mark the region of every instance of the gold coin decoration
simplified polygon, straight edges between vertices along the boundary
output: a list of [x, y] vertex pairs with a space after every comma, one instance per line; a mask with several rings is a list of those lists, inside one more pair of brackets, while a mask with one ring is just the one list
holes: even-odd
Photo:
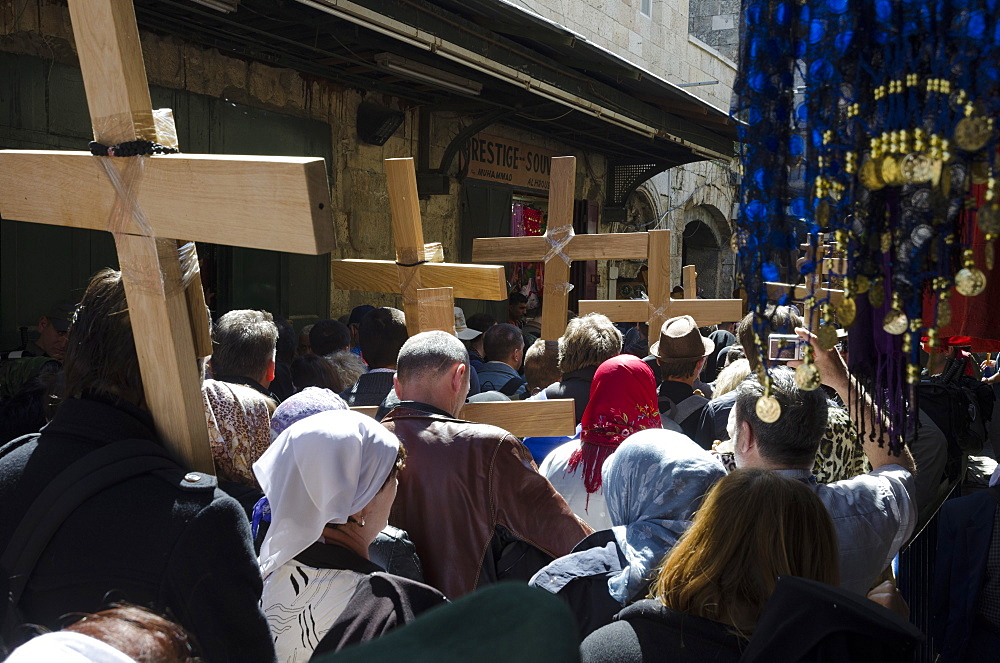
[[982, 271], [974, 267], [966, 267], [959, 271], [955, 276], [956, 290], [961, 294], [968, 297], [972, 297], [977, 296], [985, 290], [986, 282], [986, 278]]
[[755, 407], [756, 414], [761, 421], [767, 423], [774, 423], [781, 417], [781, 407], [779, 402], [773, 396], [761, 396], [757, 401]]
[[952, 317], [950, 302], [945, 300], [939, 302], [937, 312], [936, 323], [938, 327], [946, 327], [951, 323]]
[[806, 391], [811, 391], [815, 390], [821, 386], [821, 376], [819, 370], [814, 363], [804, 363], [797, 368], [794, 375], [794, 380], [799, 389]]
[[1000, 206], [996, 203], [992, 203], [979, 208], [977, 215], [977, 223], [980, 229], [985, 234], [991, 235], [1000, 234]]
[[972, 163], [970, 171], [973, 184], [981, 184], [986, 182], [990, 175], [990, 169], [988, 161], [976, 161]]
[[837, 314], [837, 318], [840, 324], [845, 327], [848, 327], [852, 325], [856, 317], [856, 304], [854, 300], [845, 296], [840, 303], [836, 305], [835, 309]]
[[899, 186], [905, 183], [900, 169], [898, 160], [895, 157], [887, 156], [882, 161], [880, 172], [881, 177], [887, 186]]
[[819, 328], [817, 334], [818, 341], [821, 347], [825, 350], [830, 350], [837, 344], [838, 340], [836, 329], [832, 324], [822, 324]]
[[869, 304], [874, 308], [880, 308], [884, 302], [885, 291], [882, 283], [879, 282], [872, 285], [869, 291]]
[[887, 253], [891, 250], [892, 244], [892, 238], [891, 233], [886, 232], [881, 235], [880, 242], [881, 253]]
[[875, 162], [871, 160], [867, 160], [862, 165], [859, 172], [859, 179], [862, 185], [867, 189], [871, 191], [876, 191], [884, 188], [885, 182], [883, 181]]
[[818, 224], [825, 226], [829, 220], [830, 212], [829, 204], [825, 200], [818, 202], [815, 212], [815, 219]]
[[855, 281], [855, 291], [859, 294], [863, 294], [869, 291], [871, 286], [871, 282], [868, 277], [863, 275], [859, 275]]
[[943, 167], [940, 177], [940, 188], [943, 195], [948, 196], [950, 195], [952, 184], [952, 170], [948, 167]]
[[900, 335], [906, 332], [909, 327], [909, 321], [906, 315], [898, 309], [892, 308], [886, 315], [883, 320], [883, 328], [885, 332], [894, 335]]
[[983, 117], [966, 117], [958, 122], [954, 131], [954, 137], [955, 143], [960, 149], [972, 152], [980, 150], [985, 147], [990, 138], [992, 133], [989, 120]]
[[932, 179], [933, 173], [933, 162], [927, 155], [920, 153], [909, 153], [900, 160], [899, 165], [901, 176], [905, 182], [916, 183], [928, 182]]

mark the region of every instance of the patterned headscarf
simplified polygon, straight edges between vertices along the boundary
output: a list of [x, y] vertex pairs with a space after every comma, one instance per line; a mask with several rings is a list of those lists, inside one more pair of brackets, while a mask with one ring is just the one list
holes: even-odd
[[595, 493], [601, 486], [601, 470], [605, 461], [625, 439], [634, 433], [645, 429], [662, 427], [658, 406], [655, 378], [650, 368], [640, 359], [633, 355], [618, 355], [602, 363], [597, 370], [591, 385], [590, 398], [582, 418], [581, 446], [570, 457], [568, 468], [572, 473], [582, 461], [583, 467], [583, 480], [588, 493]]
[[271, 418], [270, 429], [270, 438], [273, 442], [282, 432], [295, 422], [317, 413], [332, 410], [345, 410], [349, 407], [341, 397], [329, 389], [317, 387], [307, 387], [284, 401], [278, 406]]
[[712, 485], [727, 474], [721, 462], [683, 434], [667, 430], [647, 430], [629, 437], [608, 461], [603, 470], [604, 494], [613, 526], [612, 531], [627, 563], [621, 571], [608, 579], [609, 593], [624, 606], [643, 597], [658, 565], [688, 527], [693, 514]]
[[273, 401], [248, 386], [207, 379], [203, 382], [202, 390], [210, 442], [218, 477], [239, 484], [259, 488], [251, 469], [254, 462], [266, 451], [272, 440], [269, 434], [269, 422]]

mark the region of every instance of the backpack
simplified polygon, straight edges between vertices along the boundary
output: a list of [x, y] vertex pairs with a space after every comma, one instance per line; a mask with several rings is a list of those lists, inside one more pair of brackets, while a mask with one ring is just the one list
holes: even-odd
[[520, 377], [516, 376], [511, 378], [503, 385], [497, 391], [511, 398], [522, 386], [527, 384], [527, 381]]
[[[21, 597], [41, 555], [56, 532], [68, 516], [90, 498], [110, 486], [140, 475], [159, 470], [179, 470], [178, 466], [165, 449], [148, 440], [122, 440], [106, 445], [80, 458], [52, 479], [31, 504], [0, 554], [0, 656], [24, 641], [21, 627], [24, 623], [19, 605]], [[14, 440], [0, 448], [0, 458], [23, 444], [37, 439], [40, 434], [30, 434]]]
[[922, 380], [917, 388], [920, 409], [940, 428], [948, 440], [950, 451], [963, 455], [981, 453], [988, 436], [988, 425], [992, 416], [995, 398], [991, 387], [963, 373], [968, 358], [959, 360], [950, 359], [941, 375]]
[[[710, 399], [698, 394], [693, 394], [676, 404], [670, 399], [666, 397], [659, 398], [659, 408], [664, 424], [667, 418], [681, 427], [690, 416], [700, 412]], [[669, 427], [665, 424], [664, 429]], [[669, 428], [673, 429], [672, 425]]]

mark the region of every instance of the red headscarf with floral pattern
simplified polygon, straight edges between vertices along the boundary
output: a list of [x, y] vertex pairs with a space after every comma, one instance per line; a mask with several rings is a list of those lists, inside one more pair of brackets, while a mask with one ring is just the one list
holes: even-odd
[[589, 401], [582, 418], [581, 448], [574, 452], [569, 459], [568, 468], [572, 473], [582, 461], [584, 483], [588, 493], [595, 493], [601, 486], [601, 473], [604, 462], [627, 437], [640, 430], [662, 427], [658, 406], [655, 378], [651, 369], [638, 357], [628, 354], [622, 354], [607, 360], [599, 366], [592, 382]]

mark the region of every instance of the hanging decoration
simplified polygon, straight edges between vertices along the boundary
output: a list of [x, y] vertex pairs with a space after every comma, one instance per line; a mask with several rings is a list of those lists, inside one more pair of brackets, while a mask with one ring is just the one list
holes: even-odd
[[[544, 262], [519, 262], [512, 265], [512, 276], [508, 291], [521, 293], [528, 298], [528, 310], [540, 308], [544, 278]], [[512, 208], [511, 237], [544, 235], [546, 228], [546, 220], [544, 212], [538, 209], [520, 202], [514, 202]]]
[[[836, 324], [850, 328], [850, 367], [886, 406], [892, 445], [899, 445], [916, 418], [915, 386], [920, 380], [920, 337], [939, 343], [939, 329], [952, 323], [952, 296], [980, 297], [996, 276], [996, 240], [1000, 235], [1000, 201], [995, 173], [1000, 85], [1000, 3], [996, 0], [796, 0], [785, 2], [743, 0], [740, 69], [735, 89], [734, 116], [740, 120], [742, 177], [740, 214], [734, 243], [741, 277], [757, 321], [758, 347], [763, 350], [764, 313], [769, 303], [789, 303], [792, 291], [769, 299], [766, 282], [812, 283], [825, 255], [838, 251], [844, 258], [838, 280], [843, 295], [833, 303], [826, 289], [815, 287], [806, 302], [810, 327], [830, 344]], [[774, 416], [774, 401], [764, 372], [765, 392], [758, 410]], [[794, 262], [801, 243], [810, 246], [815, 259]], [[802, 372], [802, 383], [814, 383], [809, 369]]]

